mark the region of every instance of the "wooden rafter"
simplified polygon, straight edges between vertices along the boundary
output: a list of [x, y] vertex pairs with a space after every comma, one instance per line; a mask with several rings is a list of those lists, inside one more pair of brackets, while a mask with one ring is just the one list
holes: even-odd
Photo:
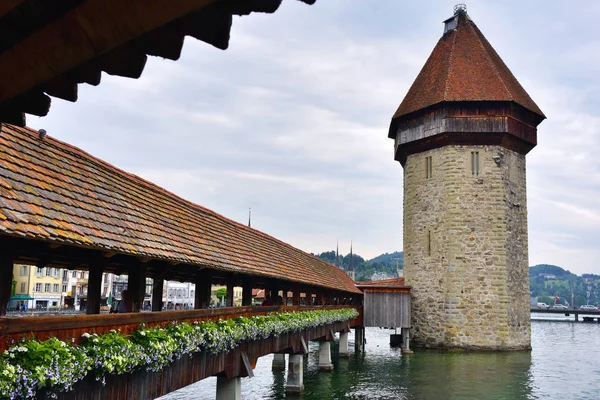
[[46, 82], [71, 69], [104, 54], [134, 38], [138, 37], [177, 18], [200, 9], [215, 0], [148, 0], [143, 2], [136, 0], [89, 0], [58, 19], [40, 29], [0, 55], [0, 75], [9, 85], [0, 86], [0, 103], [34, 87], [38, 83]]

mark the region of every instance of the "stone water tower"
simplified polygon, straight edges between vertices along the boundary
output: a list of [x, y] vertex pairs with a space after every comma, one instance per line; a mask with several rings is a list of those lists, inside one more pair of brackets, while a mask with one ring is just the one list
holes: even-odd
[[525, 155], [537, 144], [537, 126], [545, 117], [468, 15], [464, 5], [457, 5], [453, 16], [444, 22], [444, 32], [392, 119], [388, 137], [395, 139], [395, 158], [404, 168], [404, 271], [406, 285], [412, 287], [412, 338], [414, 344], [427, 347], [482, 349], [530, 349], [529, 285]]

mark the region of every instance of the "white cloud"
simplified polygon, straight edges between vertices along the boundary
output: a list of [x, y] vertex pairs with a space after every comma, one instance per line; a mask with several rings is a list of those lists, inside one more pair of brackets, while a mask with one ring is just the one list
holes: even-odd
[[[309, 252], [331, 250], [339, 237], [341, 250], [347, 252], [352, 238], [355, 252], [367, 258], [402, 248], [402, 169], [392, 156], [393, 141], [387, 138], [389, 120], [442, 33], [442, 21], [450, 15], [454, 2], [425, 1], [408, 3], [395, 1], [321, 0], [309, 7], [296, 1], [284, 1], [280, 10], [272, 15], [255, 14], [234, 20], [230, 47], [225, 53], [196, 40], [186, 39], [182, 57], [176, 62], [151, 57], [140, 80], [132, 80], [104, 75], [100, 87], [80, 86], [80, 100], [75, 104], [55, 100], [48, 118], [29, 117], [29, 123], [128, 171], [134, 172], [184, 197], [245, 224], [249, 206], [253, 208], [253, 226]], [[596, 244], [600, 238], [597, 201], [600, 195], [600, 127], [598, 86], [596, 25], [600, 12], [597, 2], [588, 1], [565, 12], [564, 3], [540, 1], [523, 2], [509, 1], [495, 3], [476, 1], [469, 5], [469, 14], [549, 118], [540, 125], [537, 147], [528, 156], [530, 263], [553, 263], [576, 272], [598, 272]]]

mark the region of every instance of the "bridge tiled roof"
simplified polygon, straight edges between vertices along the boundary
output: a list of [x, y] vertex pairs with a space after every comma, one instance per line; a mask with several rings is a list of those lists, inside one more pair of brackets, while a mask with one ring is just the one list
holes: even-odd
[[80, 247], [225, 271], [272, 278], [358, 293], [353, 281], [340, 269], [275, 238], [227, 218], [206, 208], [183, 199], [168, 191], [135, 175], [125, 172], [73, 146], [48, 136], [42, 139], [35, 130], [3, 124], [0, 135], [0, 234]]
[[545, 119], [544, 114], [521, 85], [475, 24], [465, 12], [454, 17], [458, 19], [456, 29], [449, 30], [440, 39], [394, 115], [394, 119], [442, 102], [487, 101], [512, 101]]

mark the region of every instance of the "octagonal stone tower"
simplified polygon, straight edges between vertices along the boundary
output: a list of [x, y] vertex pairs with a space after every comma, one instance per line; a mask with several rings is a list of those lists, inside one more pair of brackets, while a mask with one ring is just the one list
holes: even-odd
[[464, 6], [458, 5], [452, 17], [445, 21], [444, 33], [392, 119], [388, 137], [395, 139], [395, 158], [404, 167], [404, 267], [406, 284], [413, 287], [412, 312], [412, 335], [414, 344], [426, 347], [503, 350], [530, 349], [530, 332], [525, 155], [536, 145], [537, 126], [545, 117], [467, 14]]

